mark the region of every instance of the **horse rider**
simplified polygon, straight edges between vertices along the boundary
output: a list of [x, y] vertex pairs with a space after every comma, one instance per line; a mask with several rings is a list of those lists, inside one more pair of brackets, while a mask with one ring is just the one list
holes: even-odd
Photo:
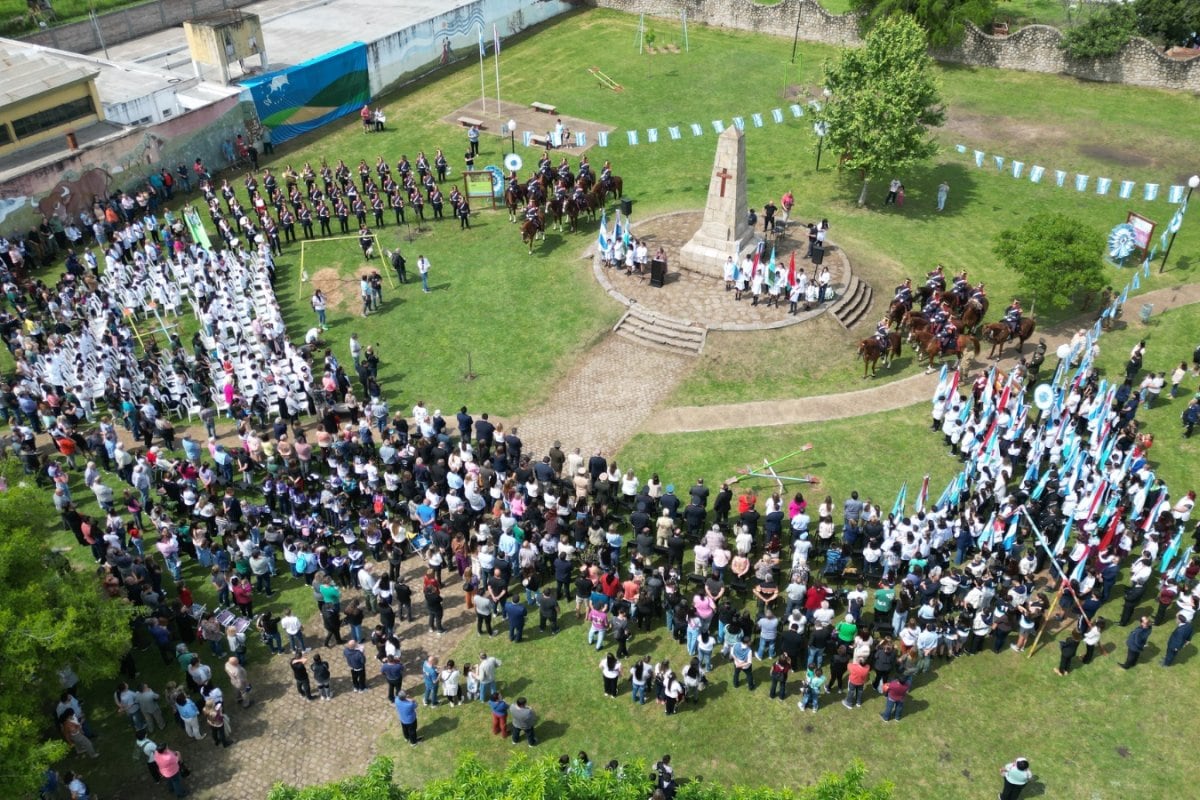
[[906, 278], [900, 286], [896, 287], [893, 303], [899, 303], [904, 307], [906, 311], [911, 310], [913, 299], [913, 293], [911, 279]]
[[525, 210], [525, 219], [533, 223], [536, 230], [542, 230], [542, 220], [539, 213], [539, 209], [536, 203], [531, 200], [528, 204]]
[[585, 155], [581, 157], [578, 174], [578, 178], [586, 182], [590, 182], [594, 180], [590, 164], [588, 163], [587, 156]]
[[945, 353], [953, 349], [956, 342], [958, 331], [952, 320], [947, 319], [946, 323], [942, 328], [938, 335], [938, 340], [940, 344], [941, 352]]
[[561, 179], [555, 182], [554, 193], [555, 205], [562, 210], [568, 191], [567, 186], [564, 179]]
[[1022, 310], [1019, 300], [1014, 298], [1012, 302], [1006, 310], [1003, 320], [1008, 326], [1012, 337], [1018, 336], [1019, 327], [1022, 319]]
[[942, 327], [947, 323], [951, 316], [950, 310], [948, 302], [943, 301], [942, 303], [933, 305], [927, 314], [928, 324], [931, 330], [935, 335], [939, 333]]
[[960, 274], [956, 275], [953, 281], [951, 293], [956, 297], [960, 305], [964, 305], [967, 301], [970, 293], [970, 286], [967, 279], [967, 271], [963, 270]]
[[558, 178], [563, 181], [569, 180], [571, 174], [568, 159], [564, 156], [562, 159], [557, 171]]
[[927, 273], [926, 286], [930, 291], [931, 295], [945, 291], [946, 283], [942, 265], [938, 265], [933, 271]]
[[970, 301], [973, 301], [977, 303], [982, 310], [986, 301], [986, 295], [983, 281], [975, 287], [970, 296]]
[[610, 190], [613, 188], [613, 181], [612, 170], [610, 162], [606, 160], [601, 170], [600, 177], [599, 179], [602, 186]]
[[511, 171], [508, 180], [508, 190], [515, 196], [520, 196], [521, 190], [520, 181], [516, 171]]
[[875, 334], [875, 338], [881, 347], [885, 352], [890, 346], [890, 339], [889, 328], [890, 324], [888, 319], [885, 315], [877, 324]]
[[538, 172], [542, 173], [553, 172], [552, 162], [547, 151], [544, 150], [538, 162]]
[[583, 185], [581, 182], [577, 182], [574, 187], [572, 198], [577, 207], [582, 208], [586, 200], [586, 193]]

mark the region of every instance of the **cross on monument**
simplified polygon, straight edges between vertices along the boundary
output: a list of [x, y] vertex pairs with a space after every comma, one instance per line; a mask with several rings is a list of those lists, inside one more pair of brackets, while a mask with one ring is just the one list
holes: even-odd
[[721, 178], [720, 192], [720, 196], [724, 198], [727, 179], [734, 177], [724, 166], [720, 171], [716, 173], [716, 177]]

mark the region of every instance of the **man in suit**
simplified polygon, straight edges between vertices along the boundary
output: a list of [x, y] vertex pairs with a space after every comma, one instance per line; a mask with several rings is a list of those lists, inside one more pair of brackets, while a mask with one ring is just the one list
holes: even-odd
[[1177, 619], [1178, 625], [1172, 632], [1167, 642], [1166, 651], [1161, 666], [1167, 667], [1171, 666], [1181, 649], [1189, 643], [1193, 635], [1193, 623], [1185, 614], [1178, 614]]
[[475, 438], [477, 447], [479, 451], [478, 456], [481, 459], [486, 460], [489, 456], [494, 436], [495, 426], [489, 421], [487, 413], [484, 413], [479, 420], [475, 421]]
[[608, 467], [606, 459], [602, 456], [602, 451], [597, 450], [595, 454], [589, 458], [588, 465], [588, 471], [593, 485], [598, 481], [599, 477], [607, 472]]
[[1130, 669], [1136, 665], [1149, 640], [1152, 627], [1152, 622], [1149, 616], [1142, 616], [1138, 626], [1133, 629], [1127, 638], [1127, 657], [1124, 663], [1120, 665], [1122, 669]]

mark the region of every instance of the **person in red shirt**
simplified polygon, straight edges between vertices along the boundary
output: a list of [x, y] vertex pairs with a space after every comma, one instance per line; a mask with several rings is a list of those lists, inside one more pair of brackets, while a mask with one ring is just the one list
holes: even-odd
[[848, 693], [842, 704], [847, 708], [862, 707], [863, 692], [865, 685], [869, 678], [870, 668], [865, 658], [857, 658], [848, 665]]
[[814, 580], [813, 584], [809, 587], [806, 593], [805, 605], [805, 609], [810, 617], [812, 613], [821, 608], [821, 604], [829, 597], [829, 590], [818, 581]]
[[886, 697], [885, 711], [880, 715], [885, 722], [892, 721], [899, 721], [903, 711], [904, 703], [911, 687], [910, 681], [906, 678], [900, 677], [887, 682], [881, 687]]

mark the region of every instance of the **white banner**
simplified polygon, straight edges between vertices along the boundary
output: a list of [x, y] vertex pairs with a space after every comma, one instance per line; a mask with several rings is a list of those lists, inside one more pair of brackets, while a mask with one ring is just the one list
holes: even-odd
[[1045, 171], [1044, 168], [1038, 165], [1031, 166], [1029, 177], [1030, 181], [1034, 183], [1040, 183]]

